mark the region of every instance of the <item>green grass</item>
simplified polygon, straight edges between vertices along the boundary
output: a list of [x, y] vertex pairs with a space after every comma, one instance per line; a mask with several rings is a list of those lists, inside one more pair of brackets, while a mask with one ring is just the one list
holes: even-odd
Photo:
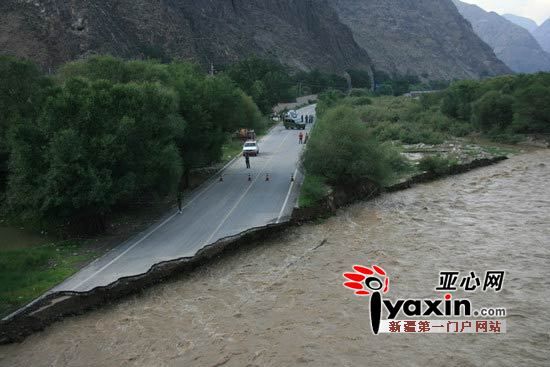
[[299, 200], [299, 207], [304, 208], [311, 207], [318, 203], [324, 198], [328, 195], [330, 188], [324, 181], [321, 177], [316, 176], [312, 175], [306, 175], [303, 183], [301, 189]]
[[83, 251], [78, 243], [72, 242], [63, 242], [34, 247], [0, 251], [0, 317], [6, 315], [38, 297], [76, 272], [81, 264], [94, 257], [94, 253]]
[[236, 140], [230, 139], [222, 146], [222, 163], [227, 163], [240, 153], [242, 152], [243, 146], [242, 142], [240, 140]]

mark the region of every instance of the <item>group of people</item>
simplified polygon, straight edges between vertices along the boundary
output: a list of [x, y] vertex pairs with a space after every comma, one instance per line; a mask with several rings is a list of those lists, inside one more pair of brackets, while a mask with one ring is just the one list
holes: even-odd
[[312, 115], [301, 115], [301, 122], [312, 123], [314, 122], [314, 116]]
[[309, 138], [309, 136], [307, 132], [305, 134], [302, 132], [300, 132], [298, 137], [299, 139], [299, 144], [307, 144], [307, 142]]

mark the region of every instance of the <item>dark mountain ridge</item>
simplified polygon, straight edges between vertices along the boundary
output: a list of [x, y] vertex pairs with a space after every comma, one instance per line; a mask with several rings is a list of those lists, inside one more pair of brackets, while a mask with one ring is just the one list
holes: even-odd
[[385, 1], [367, 0], [248, 0], [116, 0], [94, 1], [28, 0], [3, 0], [0, 4], [0, 53], [30, 58], [47, 69], [54, 69], [64, 62], [96, 54], [109, 54], [126, 58], [184, 59], [198, 62], [205, 67], [229, 64], [253, 55], [275, 59], [297, 70], [319, 69], [332, 72], [342, 72], [349, 69], [371, 70], [373, 57], [376, 69], [396, 74], [410, 73], [432, 79], [476, 78], [511, 72], [474, 33], [449, 0], [389, 0]]
[[212, 62], [216, 64], [228, 64], [254, 54], [274, 58], [297, 69], [306, 70], [317, 68], [329, 71], [340, 71], [350, 68], [369, 68], [370, 62], [366, 52], [356, 44], [349, 30], [339, 22], [336, 14], [327, 4], [325, 0], [280, 0], [276, 1], [214, 0], [112, 0], [97, 2], [80, 2], [56, 0], [38, 1], [4, 0], [0, 5], [0, 52], [30, 58], [47, 68], [53, 68], [64, 62], [92, 54], [108, 54], [129, 58], [147, 57], [189, 59], [207, 66]]

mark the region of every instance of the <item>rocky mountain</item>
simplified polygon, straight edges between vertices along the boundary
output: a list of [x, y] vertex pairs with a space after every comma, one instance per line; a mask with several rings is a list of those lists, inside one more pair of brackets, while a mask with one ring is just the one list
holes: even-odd
[[536, 22], [531, 19], [511, 14], [503, 14], [502, 17], [523, 28], [527, 30], [531, 33], [536, 29], [538, 28], [538, 26]]
[[488, 12], [477, 6], [465, 3], [457, 0], [453, 0], [461, 14], [471, 23], [476, 34], [484, 41], [493, 48], [496, 55], [508, 66], [515, 72], [530, 73], [541, 71], [550, 71], [550, 55], [543, 50], [535, 38], [525, 29], [513, 23], [494, 12]]
[[469, 24], [458, 12], [451, 0], [334, 0], [331, 3], [337, 11], [342, 21], [350, 27], [358, 44], [368, 51], [376, 69], [391, 73], [404, 74], [411, 73], [430, 79], [474, 78], [511, 72], [494, 54], [490, 47], [480, 40]]
[[95, 54], [110, 54], [127, 58], [173, 58], [193, 60], [206, 66], [227, 64], [254, 54], [274, 58], [296, 69], [307, 70], [314, 68], [338, 72], [351, 68], [369, 70], [374, 62], [376, 69], [396, 74], [412, 73], [430, 79], [475, 78], [511, 72], [473, 32], [469, 24], [460, 16], [450, 0], [155, 0], [115, 0], [91, 1], [36, 0], [0, 0], [0, 53], [12, 54], [33, 59], [44, 67], [53, 69], [63, 62]]
[[329, 71], [340, 71], [350, 68], [368, 69], [371, 65], [367, 53], [356, 44], [349, 29], [340, 22], [336, 13], [327, 4], [327, 0], [229, 0], [112, 0], [90, 1], [38, 0], [0, 0], [0, 53], [12, 54], [33, 59], [46, 68], [53, 68], [66, 61], [98, 53], [130, 58], [145, 57], [190, 59], [206, 65], [230, 63], [253, 54], [272, 57], [295, 68], [303, 70], [318, 68]]
[[541, 46], [545, 51], [550, 53], [550, 19], [547, 19], [545, 22], [534, 31], [533, 32], [534, 37], [535, 37]]

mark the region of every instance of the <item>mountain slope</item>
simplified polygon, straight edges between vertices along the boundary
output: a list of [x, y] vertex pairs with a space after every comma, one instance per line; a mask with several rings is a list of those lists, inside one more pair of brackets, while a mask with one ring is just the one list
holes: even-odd
[[216, 64], [227, 64], [254, 54], [278, 59], [284, 63], [303, 70], [318, 68], [331, 71], [339, 71], [349, 68], [369, 69], [370, 61], [365, 51], [356, 44], [349, 29], [339, 22], [337, 15], [327, 4], [325, 0], [258, 0], [254, 1], [238, 0], [163, 0], [159, 1], [139, 0], [79, 1], [47, 0], [1, 0], [0, 5], [0, 52], [31, 58], [46, 68], [54, 68], [63, 62], [91, 54], [104, 53], [130, 58], [146, 57], [192, 59], [206, 66], [212, 62]]
[[488, 12], [475, 5], [467, 4], [457, 0], [453, 0], [459, 11], [472, 25], [474, 30], [479, 37], [492, 47], [496, 55], [503, 61], [513, 70], [517, 72], [530, 73], [541, 71], [550, 71], [550, 55], [543, 50], [533, 36], [525, 29], [513, 23], [493, 12]]
[[464, 20], [450, 0], [333, 0], [331, 3], [337, 11], [342, 21], [350, 27], [358, 44], [364, 48], [372, 59], [376, 69], [392, 73], [403, 74], [411, 73], [433, 79], [474, 78], [511, 72], [494, 54], [491, 49], [476, 36], [468, 22]]
[[536, 29], [538, 28], [538, 26], [536, 22], [531, 19], [519, 16], [512, 14], [503, 14], [502, 17], [523, 28], [527, 30], [531, 33]]
[[534, 37], [535, 37], [541, 46], [545, 51], [550, 53], [550, 19], [548, 19], [540, 26], [533, 32]]

